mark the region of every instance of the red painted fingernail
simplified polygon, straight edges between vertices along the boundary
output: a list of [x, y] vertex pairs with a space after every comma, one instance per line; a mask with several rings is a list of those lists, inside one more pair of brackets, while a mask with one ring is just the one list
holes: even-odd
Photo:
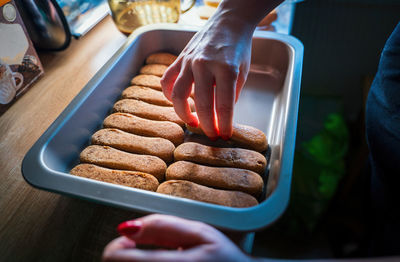
[[142, 226], [142, 222], [141, 221], [133, 220], [129, 220], [131, 221], [126, 221], [118, 225], [117, 229], [120, 235], [127, 236], [129, 236], [128, 237], [136, 234], [137, 233], [138, 233]]

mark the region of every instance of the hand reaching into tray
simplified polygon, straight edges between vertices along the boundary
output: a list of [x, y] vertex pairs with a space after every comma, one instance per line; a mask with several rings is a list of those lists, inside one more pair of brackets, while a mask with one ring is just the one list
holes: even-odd
[[[191, 126], [198, 126], [200, 122], [205, 134], [212, 139], [222, 138], [229, 139], [232, 134], [232, 123], [234, 107], [246, 80], [249, 69], [251, 54], [251, 45], [252, 35], [259, 21], [279, 4], [282, 0], [259, 1], [253, 0], [249, 1], [233, 0], [228, 0], [222, 2], [213, 16], [207, 23], [190, 41], [176, 60], [165, 73], [161, 81], [164, 94], [174, 105], [175, 110], [179, 117]], [[192, 91], [194, 82], [194, 98], [197, 115], [192, 113], [187, 100]]]

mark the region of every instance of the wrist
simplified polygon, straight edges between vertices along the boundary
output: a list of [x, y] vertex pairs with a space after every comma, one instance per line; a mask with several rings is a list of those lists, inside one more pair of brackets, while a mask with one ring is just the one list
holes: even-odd
[[235, 20], [236, 24], [242, 24], [248, 27], [255, 28], [260, 21], [280, 4], [284, 0], [245, 0], [247, 1], [239, 0], [223, 0], [218, 7], [216, 13], [222, 18], [227, 19], [231, 19]]
[[243, 37], [251, 37], [257, 25], [257, 23], [251, 20], [247, 19], [243, 16], [238, 14], [236, 9], [222, 8], [218, 7], [217, 11], [215, 13], [207, 22], [206, 27], [210, 30], [214, 29], [217, 31], [222, 31], [231, 33], [231, 34]]

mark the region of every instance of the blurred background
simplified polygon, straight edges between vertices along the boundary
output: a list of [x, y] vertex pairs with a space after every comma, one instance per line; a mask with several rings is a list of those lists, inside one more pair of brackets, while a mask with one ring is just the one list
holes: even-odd
[[291, 34], [303, 41], [305, 49], [294, 167], [291, 200], [288, 210], [275, 225], [261, 232], [256, 233], [255, 244], [253, 251], [254, 255], [285, 258], [358, 257], [367, 255], [368, 241], [368, 219], [369, 185], [368, 168], [366, 164], [368, 153], [365, 137], [364, 116], [366, 98], [372, 81], [377, 69], [381, 52], [387, 39], [400, 20], [400, 2], [393, 0], [315, 0], [298, 3], [295, 8]]

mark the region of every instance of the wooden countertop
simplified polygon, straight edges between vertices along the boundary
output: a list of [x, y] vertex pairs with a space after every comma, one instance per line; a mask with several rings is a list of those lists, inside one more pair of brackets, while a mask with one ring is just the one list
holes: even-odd
[[37, 82], [14, 104], [0, 118], [0, 261], [99, 261], [103, 248], [109, 241], [117, 236], [115, 228], [120, 222], [133, 217], [132, 212], [125, 211], [36, 189], [27, 184], [21, 175], [21, 163], [28, 150], [93, 76], [125, 41], [126, 37], [117, 30], [109, 16], [80, 40], [73, 40], [70, 47], [63, 52], [51, 53], [40, 53], [40, 58], [45, 68], [45, 75]]

